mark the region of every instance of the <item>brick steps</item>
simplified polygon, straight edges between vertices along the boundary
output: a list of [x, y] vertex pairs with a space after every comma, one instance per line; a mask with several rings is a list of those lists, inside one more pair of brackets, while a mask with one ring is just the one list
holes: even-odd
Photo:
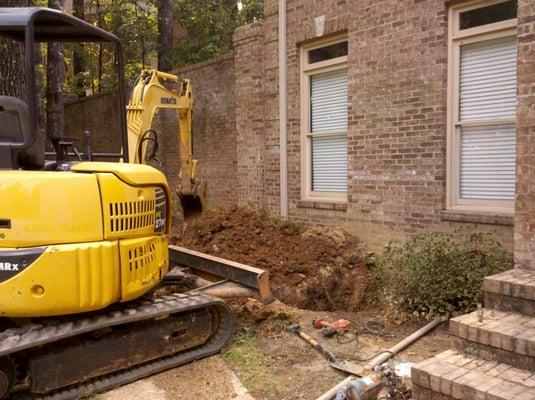
[[458, 337], [457, 347], [469, 353], [489, 359], [508, 363], [516, 367], [535, 370], [535, 318], [516, 313], [512, 313], [496, 310], [483, 309], [483, 319], [480, 322], [477, 311], [451, 319], [449, 329], [451, 334]]
[[485, 309], [450, 319], [449, 331], [456, 337], [456, 350], [449, 350], [414, 366], [412, 374], [413, 400], [535, 400], [535, 271], [520, 270], [516, 269], [485, 278], [484, 284], [485, 296]]
[[535, 316], [535, 271], [515, 269], [506, 272], [488, 277], [484, 280], [485, 302], [486, 307], [506, 311], [511, 311], [521, 313], [526, 315]]
[[452, 399], [475, 400], [535, 400], [535, 372], [519, 369], [506, 364], [466, 355], [458, 351], [448, 350], [434, 357], [416, 365], [412, 370], [412, 380], [414, 388], [413, 398], [417, 400], [446, 400]]

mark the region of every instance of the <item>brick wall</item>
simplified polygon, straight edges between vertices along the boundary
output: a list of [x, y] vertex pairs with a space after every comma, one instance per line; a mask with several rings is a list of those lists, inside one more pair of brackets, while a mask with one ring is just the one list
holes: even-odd
[[[194, 104], [193, 111], [193, 157], [198, 160], [198, 175], [208, 183], [208, 206], [230, 207], [237, 204], [237, 143], [235, 124], [236, 118], [234, 77], [235, 73], [234, 58], [232, 54], [222, 58], [211, 60], [193, 65], [173, 71], [179, 78], [186, 78], [192, 80]], [[176, 188], [178, 184], [179, 158], [179, 147], [176, 114], [167, 111], [162, 113], [158, 118], [160, 128], [165, 134], [165, 144], [163, 153], [164, 169], [172, 187]], [[162, 130], [162, 121], [165, 128]]]
[[517, 195], [515, 217], [515, 257], [519, 267], [535, 269], [535, 130], [535, 3], [531, 0], [519, 0], [518, 17], [518, 92], [517, 115]]
[[[493, 233], [508, 248], [513, 248], [513, 221], [510, 217], [445, 213], [446, 182], [447, 10], [444, 0], [390, 0], [368, 1], [324, 0], [287, 0], [288, 147], [289, 215], [291, 219], [310, 225], [341, 225], [377, 249], [393, 239], [403, 239], [413, 233], [427, 231], [454, 231], [461, 228]], [[348, 207], [301, 201], [300, 63], [299, 58], [300, 45], [317, 39], [315, 21], [317, 17], [325, 20], [322, 37], [346, 31], [349, 40], [348, 73], [349, 82], [348, 183]], [[275, 216], [279, 211], [278, 90], [278, 0], [266, 0], [263, 41], [264, 77], [264, 160], [265, 204]], [[247, 70], [250, 65], [240, 63], [240, 69]], [[238, 136], [244, 127], [238, 126]]]
[[265, 133], [264, 106], [265, 93], [263, 85], [264, 77], [263, 26], [259, 23], [236, 29], [234, 37], [236, 72], [235, 80], [236, 102], [237, 164], [237, 173], [238, 183], [237, 190], [238, 204], [242, 206], [251, 205], [261, 209], [265, 208], [265, 169], [271, 168], [266, 163], [265, 147], [266, 143]]
[[[445, 212], [446, 185], [447, 15], [445, 0], [394, 0], [362, 1], [330, 0], [287, 0], [288, 152], [289, 212], [290, 219], [309, 225], [340, 225], [360, 237], [373, 249], [379, 249], [393, 239], [404, 239], [413, 233], [435, 231], [454, 232], [460, 228], [491, 233], [507, 247], [513, 249], [513, 218], [501, 215]], [[276, 216], [280, 211], [279, 164], [278, 0], [265, 0], [265, 21], [239, 28], [234, 35], [235, 55], [191, 66], [174, 72], [192, 80], [195, 98], [194, 117], [194, 154], [199, 160], [200, 172], [209, 182], [209, 204], [219, 206], [250, 205]], [[318, 38], [342, 32], [347, 34], [349, 45], [348, 203], [343, 206], [301, 201], [300, 63], [299, 56], [300, 46]], [[517, 258], [524, 264], [535, 248], [533, 213], [531, 155], [533, 151], [534, 85], [533, 67], [534, 6], [532, 0], [520, 0], [519, 5], [519, 40], [518, 197], [516, 217]], [[163, 112], [158, 118], [157, 127], [165, 134], [162, 156], [163, 165], [172, 185], [176, 186], [179, 156], [175, 120]], [[323, 32], [317, 37], [315, 18], [324, 20]]]
[[65, 135], [78, 138], [76, 145], [79, 150], [83, 152], [82, 136], [85, 131], [89, 131], [91, 135], [92, 147], [93, 152], [120, 152], [121, 148], [120, 123], [117, 112], [119, 108], [119, 99], [116, 92], [104, 93], [82, 98], [65, 104]]

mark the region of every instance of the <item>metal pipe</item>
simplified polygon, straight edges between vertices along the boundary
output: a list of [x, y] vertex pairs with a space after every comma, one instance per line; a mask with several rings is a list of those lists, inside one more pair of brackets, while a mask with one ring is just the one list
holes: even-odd
[[198, 290], [215, 297], [224, 298], [228, 298], [249, 297], [258, 299], [259, 297], [258, 292], [233, 282], [226, 282], [219, 285], [208, 287], [206, 289], [200, 288]]
[[446, 320], [440, 317], [436, 318], [432, 321], [409, 336], [404, 339], [400, 342], [389, 349], [388, 352], [382, 353], [379, 354], [367, 363], [366, 367], [372, 369], [377, 366], [382, 364], [392, 357], [400, 352], [414, 342], [420, 338], [428, 333], [440, 324]]
[[[377, 366], [382, 364], [389, 359], [407, 347], [439, 325], [447, 319], [440, 317], [435, 319], [386, 351], [379, 354], [367, 363], [364, 368], [372, 369]], [[333, 387], [316, 399], [319, 400], [331, 400], [336, 395], [337, 391], [347, 385], [356, 378], [353, 376], [349, 376], [338, 384]]]
[[280, 168], [280, 214], [282, 218], [288, 218], [288, 176], [287, 153], [287, 76], [286, 31], [286, 0], [279, 0], [279, 11], [278, 15], [279, 31], [278, 30], [279, 40], [279, 146]]
[[180, 280], [189, 281], [188, 284], [194, 287], [190, 292], [199, 292], [201, 291], [211, 296], [223, 298], [228, 298], [251, 297], [262, 301], [262, 298], [259, 291], [255, 290], [238, 283], [229, 281], [226, 279], [214, 282], [192, 274], [182, 271], [173, 271], [167, 276], [167, 280], [171, 281], [175, 280], [180, 281]]

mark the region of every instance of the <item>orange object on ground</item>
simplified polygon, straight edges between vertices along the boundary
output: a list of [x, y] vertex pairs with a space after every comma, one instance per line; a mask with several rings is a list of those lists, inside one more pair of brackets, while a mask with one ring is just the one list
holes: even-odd
[[315, 328], [319, 329], [324, 328], [329, 328], [333, 329], [338, 332], [347, 330], [350, 324], [350, 321], [344, 319], [340, 319], [334, 322], [330, 322], [326, 320], [317, 317], [313, 320], [313, 324]]

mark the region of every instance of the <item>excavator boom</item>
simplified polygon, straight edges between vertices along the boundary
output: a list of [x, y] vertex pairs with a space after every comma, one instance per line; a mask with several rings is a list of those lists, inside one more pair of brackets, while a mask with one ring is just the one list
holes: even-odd
[[[184, 221], [202, 212], [206, 194], [206, 184], [197, 177], [197, 160], [193, 159], [192, 148], [192, 111], [193, 103], [191, 82], [187, 79], [179, 80], [177, 76], [156, 70], [143, 70], [135, 82], [130, 100], [126, 108], [127, 115], [128, 151], [130, 160], [135, 163], [146, 164], [155, 159], [158, 143], [158, 134], [151, 126], [158, 112], [163, 109], [176, 110], [178, 119], [178, 132], [180, 147], [180, 157], [179, 186], [176, 192], [181, 202]], [[167, 88], [164, 83], [178, 88]]]

